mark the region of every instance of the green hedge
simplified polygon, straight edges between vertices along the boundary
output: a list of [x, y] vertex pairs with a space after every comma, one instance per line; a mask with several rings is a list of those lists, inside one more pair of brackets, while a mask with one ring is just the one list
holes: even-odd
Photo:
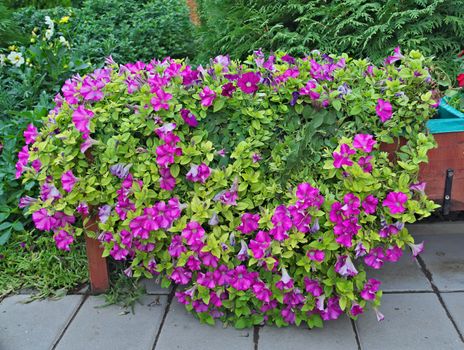
[[117, 61], [122, 63], [139, 60], [148, 60], [154, 57], [192, 57], [194, 52], [193, 35], [193, 29], [189, 19], [189, 13], [184, 1], [178, 0], [158, 0], [148, 1], [126, 0], [89, 0], [83, 2], [82, 7], [69, 9], [61, 8], [38, 10], [31, 8], [22, 9], [16, 15], [16, 19], [28, 34], [35, 27], [43, 25], [44, 16], [48, 15], [53, 18], [58, 18], [72, 12], [71, 21], [73, 28], [73, 36], [69, 39], [79, 56], [88, 60], [93, 64], [102, 65], [105, 58], [110, 55]]
[[367, 0], [293, 0], [289, 1], [269, 0], [199, 0], [200, 13], [203, 26], [199, 33], [203, 57], [209, 57], [218, 54], [228, 53], [235, 57], [245, 58], [251, 50], [261, 48], [267, 51], [280, 49], [295, 55], [301, 55], [315, 48], [327, 52], [345, 52], [357, 57], [368, 57], [377, 63], [398, 44], [405, 50], [420, 50], [423, 54], [436, 56], [438, 65], [451, 73], [455, 70], [457, 65], [453, 60], [454, 54], [461, 50], [464, 40], [464, 14], [461, 0], [381, 0], [377, 1]]

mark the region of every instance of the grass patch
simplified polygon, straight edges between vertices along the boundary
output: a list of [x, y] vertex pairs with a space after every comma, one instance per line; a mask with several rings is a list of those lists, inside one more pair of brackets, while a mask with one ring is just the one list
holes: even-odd
[[51, 235], [24, 232], [13, 236], [5, 246], [0, 246], [0, 300], [9, 294], [16, 293], [23, 289], [32, 289], [36, 298], [51, 297], [58, 297], [64, 295], [80, 286], [88, 280], [87, 264], [84, 243], [78, 241], [73, 244], [71, 252], [60, 251], [56, 247]]

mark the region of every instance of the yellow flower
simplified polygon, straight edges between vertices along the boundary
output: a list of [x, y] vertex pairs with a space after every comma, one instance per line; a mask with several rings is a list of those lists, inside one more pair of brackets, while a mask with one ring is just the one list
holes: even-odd
[[8, 50], [11, 51], [16, 51], [17, 50], [17, 46], [13, 45], [12, 45], [8, 47]]
[[68, 22], [70, 18], [70, 16], [63, 16], [59, 21], [60, 24], [68, 23]]

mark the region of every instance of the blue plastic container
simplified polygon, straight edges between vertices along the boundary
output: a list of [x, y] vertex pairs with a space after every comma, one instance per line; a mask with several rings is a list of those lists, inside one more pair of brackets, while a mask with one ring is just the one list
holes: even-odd
[[428, 128], [432, 134], [444, 133], [455, 132], [464, 132], [464, 114], [448, 104], [448, 98], [446, 97], [441, 99], [440, 104], [438, 108], [438, 118], [429, 120], [427, 124]]

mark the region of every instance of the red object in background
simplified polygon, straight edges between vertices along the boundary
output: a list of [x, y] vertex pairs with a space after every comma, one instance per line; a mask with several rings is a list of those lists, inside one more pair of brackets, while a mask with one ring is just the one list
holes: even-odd
[[[93, 294], [97, 294], [102, 293], [108, 290], [109, 286], [109, 280], [108, 267], [106, 258], [102, 257], [103, 252], [103, 248], [101, 247], [101, 243], [97, 240], [89, 237], [85, 234], [86, 245], [86, 249], [88, 264], [89, 275], [91, 291]], [[92, 231], [97, 232], [98, 226], [95, 219], [91, 218], [85, 227], [87, 231]]]
[[[438, 146], [428, 152], [429, 162], [420, 164], [419, 180], [427, 183], [425, 191], [429, 198], [442, 206], [444, 194], [447, 169], [453, 169], [454, 173], [451, 196], [451, 211], [460, 211], [464, 210], [464, 132], [455, 132], [451, 133], [433, 134]], [[389, 153], [392, 155], [391, 159], [393, 160], [393, 155], [398, 146], [397, 144], [381, 144], [381, 150]], [[400, 145], [405, 144], [404, 140], [400, 140]]]
[[464, 87], [464, 73], [462, 73], [458, 75], [457, 78], [458, 86], [460, 87]]

